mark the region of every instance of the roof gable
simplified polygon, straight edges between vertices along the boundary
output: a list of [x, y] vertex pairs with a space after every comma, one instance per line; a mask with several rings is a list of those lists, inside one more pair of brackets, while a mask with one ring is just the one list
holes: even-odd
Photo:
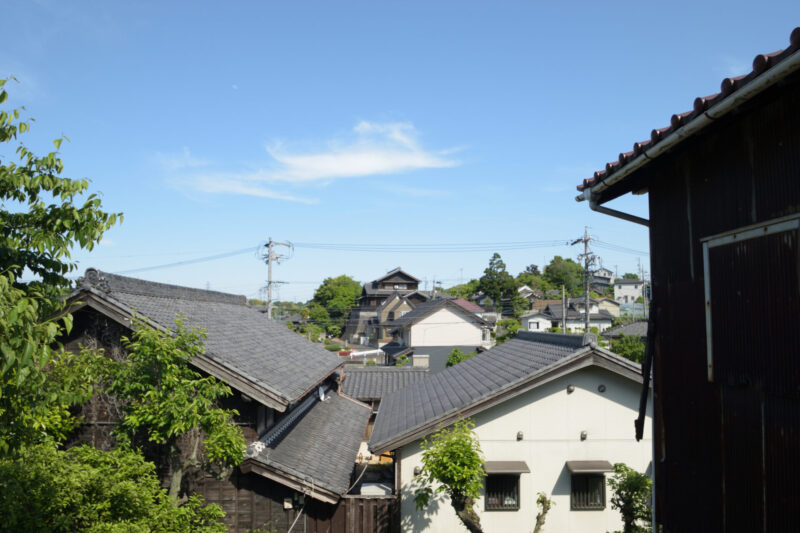
[[383, 276], [372, 281], [372, 283], [376, 284], [382, 282], [397, 281], [404, 282], [412, 282], [419, 283], [420, 280], [411, 275], [404, 271], [399, 267], [398, 267], [388, 272]]
[[128, 327], [135, 314], [164, 330], [172, 330], [177, 314], [185, 316], [186, 325], [206, 330], [205, 355], [194, 359], [193, 364], [235, 388], [255, 397], [261, 402], [280, 411], [301, 397], [341, 365], [339, 358], [321, 347], [292, 332], [281, 322], [269, 320], [260, 310], [247, 305], [245, 297], [163, 284], [115, 275], [89, 268], [69, 299], [68, 304], [81, 301], [116, 320], [123, 320]]
[[439, 310], [446, 307], [468, 321], [476, 322], [482, 325], [488, 325], [488, 322], [476, 314], [467, 310], [452, 299], [437, 299], [420, 303], [412, 310], [395, 320], [387, 323], [387, 325], [404, 327], [409, 326], [424, 319]]
[[518, 332], [517, 336], [503, 344], [388, 395], [383, 400], [370, 443], [370, 449], [376, 453], [396, 448], [430, 433], [439, 426], [448, 424], [462, 416], [470, 416], [568, 372], [594, 365], [603, 367], [641, 383], [640, 366], [596, 346], [594, 335], [568, 335], [526, 332]]

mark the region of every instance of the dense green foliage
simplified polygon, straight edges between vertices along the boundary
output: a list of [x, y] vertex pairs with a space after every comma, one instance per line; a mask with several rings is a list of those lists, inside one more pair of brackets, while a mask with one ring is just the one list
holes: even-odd
[[517, 285], [513, 277], [507, 272], [505, 264], [498, 253], [495, 253], [490, 260], [489, 265], [484, 271], [484, 275], [479, 280], [478, 288], [485, 294], [499, 307], [504, 298], [510, 305], [514, 305], [517, 294]]
[[624, 275], [623, 273], [622, 279], [638, 280], [640, 279], [637, 273], [626, 273]]
[[216, 504], [203, 507], [200, 498], [192, 497], [182, 506], [176, 506], [160, 486], [153, 464], [144, 460], [140, 454], [125, 448], [102, 451], [87, 445], [77, 446], [64, 451], [58, 450], [52, 442], [26, 447], [24, 453], [15, 458], [0, 459], [0, 531], [41, 533], [52, 532], [129, 532], [221, 533], [227, 530], [221, 520], [225, 513]]
[[445, 289], [446, 293], [455, 298], [469, 299], [473, 295], [479, 291], [479, 280], [473, 279], [468, 282]]
[[[311, 321], [323, 328], [338, 327], [340, 331], [344, 328], [346, 321], [362, 290], [361, 284], [345, 274], [334, 278], [326, 278], [315, 292], [310, 308], [316, 307], [318, 316], [314, 315], [315, 311], [312, 309]], [[328, 316], [323, 316], [319, 311], [320, 308]]]
[[583, 268], [577, 263], [569, 258], [565, 259], [560, 256], [555, 256], [545, 268], [544, 275], [544, 279], [555, 288], [560, 288], [563, 284], [568, 295], [572, 297], [581, 294], [584, 290], [583, 284], [584, 280]]
[[477, 355], [477, 352], [464, 353], [460, 348], [454, 348], [449, 355], [446, 363], [446, 367], [451, 367], [461, 362], [469, 359]]
[[628, 336], [621, 334], [619, 338], [611, 340], [611, 351], [634, 362], [641, 364], [644, 358], [646, 344], [639, 336]]
[[624, 525], [624, 533], [648, 533], [652, 531], [651, 522], [652, 507], [651, 506], [652, 482], [649, 477], [632, 469], [621, 463], [615, 463], [614, 468], [614, 474], [610, 476], [608, 483], [614, 493], [611, 499], [612, 508], [620, 511]]
[[242, 431], [231, 419], [239, 413], [216, 406], [219, 400], [232, 394], [230, 388], [212, 376], [203, 377], [189, 366], [189, 361], [204, 352], [203, 342], [204, 332], [186, 328], [180, 318], [172, 335], [138, 324], [131, 339], [124, 337], [122, 341], [129, 354], [123, 361], [110, 363], [110, 390], [120, 402], [123, 415], [116, 432], [118, 440], [136, 445], [142, 433], [147, 441], [167, 446], [169, 450], [171, 473], [170, 494], [178, 497], [181, 485], [181, 475], [190, 466], [199, 467], [205, 464], [197, 454], [183, 457], [178, 447], [178, 439], [199, 429], [203, 436], [191, 435], [197, 439], [201, 438], [206, 461], [222, 467], [231, 467], [241, 462], [245, 446]]
[[472, 533], [481, 531], [480, 520], [473, 507], [475, 499], [479, 496], [483, 486], [483, 480], [485, 475], [483, 466], [484, 462], [478, 438], [473, 431], [474, 423], [471, 419], [462, 419], [447, 428], [443, 428], [421, 442], [423, 469], [414, 479], [418, 484], [414, 498], [418, 510], [425, 509], [434, 493], [445, 493], [450, 497], [451, 503], [462, 522]]
[[21, 446], [38, 442], [49, 437], [63, 439], [78, 422], [69, 411], [70, 406], [85, 402], [92, 396], [95, 367], [91, 363], [91, 354], [84, 353], [77, 355], [62, 351], [56, 340], [62, 329], [68, 331], [71, 326], [71, 317], [40, 321], [41, 309], [50, 305], [36, 288], [30, 288], [27, 292], [14, 286], [14, 274], [7, 272], [0, 275], [0, 457], [13, 453]]
[[502, 320], [497, 323], [497, 329], [496, 342], [498, 346], [513, 337], [522, 327], [521, 323], [515, 319], [505, 319], [507, 320]]

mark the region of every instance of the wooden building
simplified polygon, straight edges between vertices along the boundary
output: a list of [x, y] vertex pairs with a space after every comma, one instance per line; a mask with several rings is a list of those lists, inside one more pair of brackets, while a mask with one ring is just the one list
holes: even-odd
[[[653, 130], [651, 136], [579, 186], [578, 201], [588, 201], [594, 210], [649, 226], [653, 299], [645, 371], [652, 361], [654, 412], [655, 519], [662, 532], [797, 531], [800, 465], [800, 175], [800, 30], [793, 30], [788, 49], [755, 57], [752, 73], [723, 80], [720, 93], [694, 100], [694, 110], [672, 116], [670, 127]], [[649, 194], [649, 221], [613, 210], [602, 204], [629, 192]]]

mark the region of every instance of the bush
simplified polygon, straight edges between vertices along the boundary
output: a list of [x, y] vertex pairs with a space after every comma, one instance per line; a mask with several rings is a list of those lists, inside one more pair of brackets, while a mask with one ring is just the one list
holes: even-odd
[[118, 532], [221, 533], [227, 530], [221, 520], [225, 515], [218, 505], [203, 506], [201, 498], [193, 496], [179, 508], [161, 487], [153, 465], [136, 452], [121, 448], [105, 452], [84, 444], [61, 452], [52, 442], [26, 448], [14, 459], [0, 460], [0, 531], [31, 532]]
[[333, 352], [339, 351], [340, 350], [340, 346], [336, 344], [329, 344], [325, 346], [324, 346], [326, 350]]

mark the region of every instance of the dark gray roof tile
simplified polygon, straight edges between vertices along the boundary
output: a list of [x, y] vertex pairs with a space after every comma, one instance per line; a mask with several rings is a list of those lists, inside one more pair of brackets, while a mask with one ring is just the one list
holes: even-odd
[[366, 400], [379, 399], [388, 394], [417, 381], [428, 375], [427, 369], [423, 369], [411, 367], [356, 367], [352, 365], [347, 365], [344, 371], [344, 379], [342, 383], [342, 392], [353, 398]]
[[244, 296], [240, 296], [158, 283], [101, 272], [90, 268], [79, 282], [78, 290], [90, 287], [166, 329], [174, 329], [176, 314], [185, 316], [187, 326], [202, 328], [207, 334], [205, 345], [207, 357], [226, 367], [249, 381], [292, 403], [341, 364], [339, 359], [318, 344], [312, 343], [288, 329], [283, 323], [269, 320], [259, 309], [249, 306]]
[[299, 420], [295, 422], [293, 426], [283, 438], [275, 444], [267, 447], [253, 459], [342, 496], [349, 487], [351, 477], [362, 436], [370, 415], [370, 408], [360, 403], [334, 393], [329, 393], [325, 401], [316, 401], [309, 411]]
[[567, 335], [519, 331], [514, 338], [501, 345], [477, 355], [467, 361], [433, 374], [384, 397], [371, 439], [371, 444], [380, 445], [409, 433], [422, 426], [454, 413], [526, 379], [544, 368], [581, 350], [594, 339], [593, 335]]

